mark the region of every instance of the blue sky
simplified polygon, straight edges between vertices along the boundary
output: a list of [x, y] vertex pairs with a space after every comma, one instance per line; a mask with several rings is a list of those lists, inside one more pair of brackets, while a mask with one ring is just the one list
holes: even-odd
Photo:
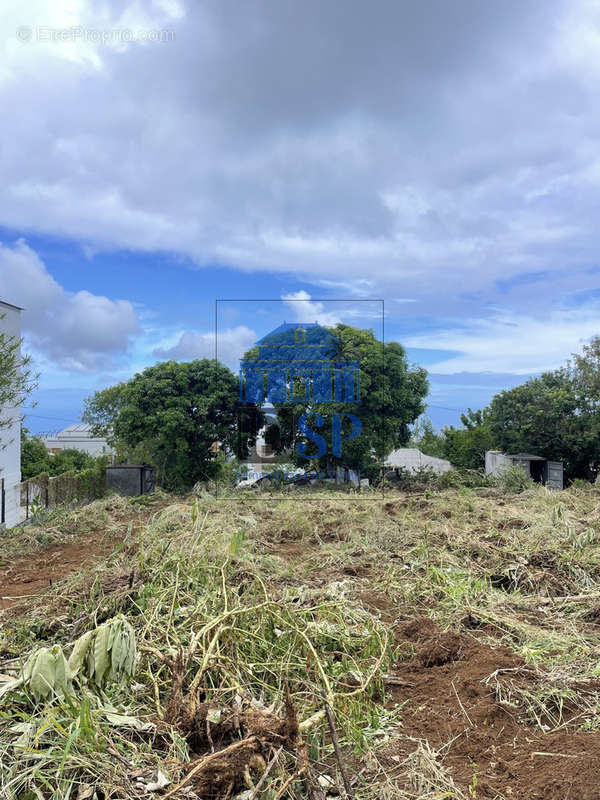
[[597, 224], [600, 171], [598, 84], [600, 77], [600, 3], [596, 0], [509, 0], [503, 3], [383, 0], [374, 6], [354, 0], [259, 1], [248, 6], [232, 0], [108, 0], [100, 5], [87, 0], [9, 0], [3, 5], [0, 41], [0, 99], [6, 112], [0, 132], [0, 298], [27, 308], [22, 318], [25, 341], [41, 373], [37, 402], [27, 422], [35, 432], [59, 428], [78, 418], [84, 397], [164, 357], [195, 358], [213, 354], [215, 298], [278, 298], [278, 305], [230, 313], [220, 326], [224, 355], [232, 365], [251, 341], [295, 311], [290, 299], [301, 299], [312, 317], [371, 326], [374, 318], [357, 312], [360, 298], [386, 298], [385, 338], [402, 342], [411, 360], [430, 370], [429, 416], [437, 426], [456, 423], [465, 407], [483, 407], [494, 393], [561, 364], [600, 330], [600, 231]]
[[[31, 234], [26, 243], [40, 257], [55, 280], [72, 296], [83, 288], [94, 294], [128, 298], [136, 308], [140, 321], [140, 333], [124, 352], [115, 354], [111, 368], [100, 370], [70, 370], [54, 366], [40, 354], [36, 358], [36, 365], [40, 370], [40, 384], [35, 396], [36, 406], [28, 410], [27, 426], [34, 432], [54, 431], [79, 418], [85, 397], [97, 389], [127, 378], [135, 371], [162, 358], [211, 357], [214, 353], [216, 307], [218, 311], [219, 355], [235, 370], [238, 355], [255, 340], [285, 320], [310, 322], [315, 318], [326, 323], [344, 322], [372, 328], [379, 339], [383, 338], [381, 299], [342, 298], [340, 294], [291, 275], [237, 270], [233, 267], [207, 266], [200, 270], [173, 254], [159, 253], [153, 254], [118, 251], [85, 256], [79, 243]], [[468, 406], [479, 408], [486, 404], [493, 394], [523, 381], [527, 374], [459, 371], [446, 374], [431, 372], [427, 414], [437, 426], [458, 424], [460, 415]], [[456, 320], [410, 313], [413, 303], [404, 303], [390, 312], [389, 302], [385, 317], [385, 339], [403, 342], [409, 337], [427, 335], [435, 344], [435, 330], [460, 331], [460, 324]], [[461, 354], [460, 350], [431, 347], [406, 347], [409, 360], [430, 370]], [[202, 338], [202, 343], [193, 342], [189, 353], [177, 350], [182, 336], [188, 331]], [[246, 327], [249, 334], [233, 341], [233, 351], [227, 333]], [[21, 232], [2, 230], [4, 242], [17, 241]]]

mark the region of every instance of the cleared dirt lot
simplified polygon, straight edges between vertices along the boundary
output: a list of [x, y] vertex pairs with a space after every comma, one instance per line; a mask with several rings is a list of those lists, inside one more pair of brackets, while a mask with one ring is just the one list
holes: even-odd
[[[323, 692], [333, 710], [344, 767], [356, 798], [589, 798], [600, 796], [597, 768], [600, 751], [599, 677], [600, 645], [600, 492], [593, 487], [550, 494], [541, 488], [512, 496], [490, 489], [386, 494], [386, 499], [297, 491], [278, 501], [265, 492], [217, 499], [208, 494], [174, 499], [161, 494], [139, 504], [113, 497], [14, 534], [1, 558], [0, 595], [3, 599], [0, 670], [6, 683], [35, 648], [60, 645], [67, 655], [80, 636], [122, 613], [134, 627], [139, 655], [134, 680], [99, 689], [81, 677], [73, 680], [72, 695], [35, 704], [19, 689], [1, 696], [2, 787], [7, 797], [49, 796], [147, 797], [160, 769], [169, 782], [154, 796], [199, 797], [301, 797], [343, 793], [343, 778], [326, 718]], [[26, 747], [15, 744], [25, 725], [32, 736]], [[85, 726], [80, 725], [82, 708], [91, 710]]]

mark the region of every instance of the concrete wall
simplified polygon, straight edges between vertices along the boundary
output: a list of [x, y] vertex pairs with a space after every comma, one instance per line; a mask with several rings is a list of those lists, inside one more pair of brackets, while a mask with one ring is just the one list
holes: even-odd
[[505, 454], [500, 451], [491, 450], [485, 452], [485, 473], [489, 475], [499, 476], [505, 469], [513, 464], [513, 460]]
[[[20, 452], [20, 426], [21, 412], [19, 407], [10, 409], [1, 409], [0, 416], [11, 419], [10, 427], [0, 429], [0, 488], [4, 479], [5, 503], [5, 527], [15, 526], [20, 520], [20, 490], [18, 485], [21, 479]], [[4, 315], [0, 322], [0, 332], [20, 339], [21, 334], [20, 311], [0, 301], [0, 316]]]

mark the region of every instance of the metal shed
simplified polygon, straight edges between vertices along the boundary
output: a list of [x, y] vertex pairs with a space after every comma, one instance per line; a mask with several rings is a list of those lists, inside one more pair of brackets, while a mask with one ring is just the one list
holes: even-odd
[[153, 492], [155, 488], [154, 467], [144, 464], [140, 465], [122, 464], [106, 467], [106, 486], [107, 490], [115, 490], [120, 494], [126, 496], [136, 496]]
[[563, 490], [563, 462], [549, 460], [537, 455], [526, 453], [506, 454], [499, 451], [485, 451], [485, 474], [497, 475], [501, 474], [502, 470], [510, 466], [516, 465], [523, 469], [525, 473], [535, 481], [552, 489]]

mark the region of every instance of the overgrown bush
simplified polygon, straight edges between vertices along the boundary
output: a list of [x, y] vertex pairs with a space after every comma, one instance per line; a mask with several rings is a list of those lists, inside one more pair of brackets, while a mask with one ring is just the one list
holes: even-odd
[[394, 471], [387, 474], [385, 479], [387, 485], [408, 491], [414, 490], [424, 487], [441, 490], [466, 488], [487, 487], [495, 485], [491, 477], [486, 475], [481, 470], [462, 469], [450, 470], [441, 474], [436, 473], [431, 467], [421, 467], [414, 471], [401, 467]]
[[580, 478], [574, 478], [570, 485], [574, 488], [580, 489], [587, 490], [591, 489], [595, 484], [593, 482]]
[[499, 475], [495, 476], [494, 485], [498, 486], [506, 491], [514, 493], [519, 493], [536, 486], [535, 482], [525, 472], [522, 468], [517, 465], [512, 465], [501, 470]]
[[436, 481], [438, 476], [432, 468], [428, 467], [420, 467], [416, 470], [411, 470], [404, 467], [399, 467], [388, 472], [385, 476], [385, 484], [401, 489], [410, 490], [425, 486], [432, 486]]

